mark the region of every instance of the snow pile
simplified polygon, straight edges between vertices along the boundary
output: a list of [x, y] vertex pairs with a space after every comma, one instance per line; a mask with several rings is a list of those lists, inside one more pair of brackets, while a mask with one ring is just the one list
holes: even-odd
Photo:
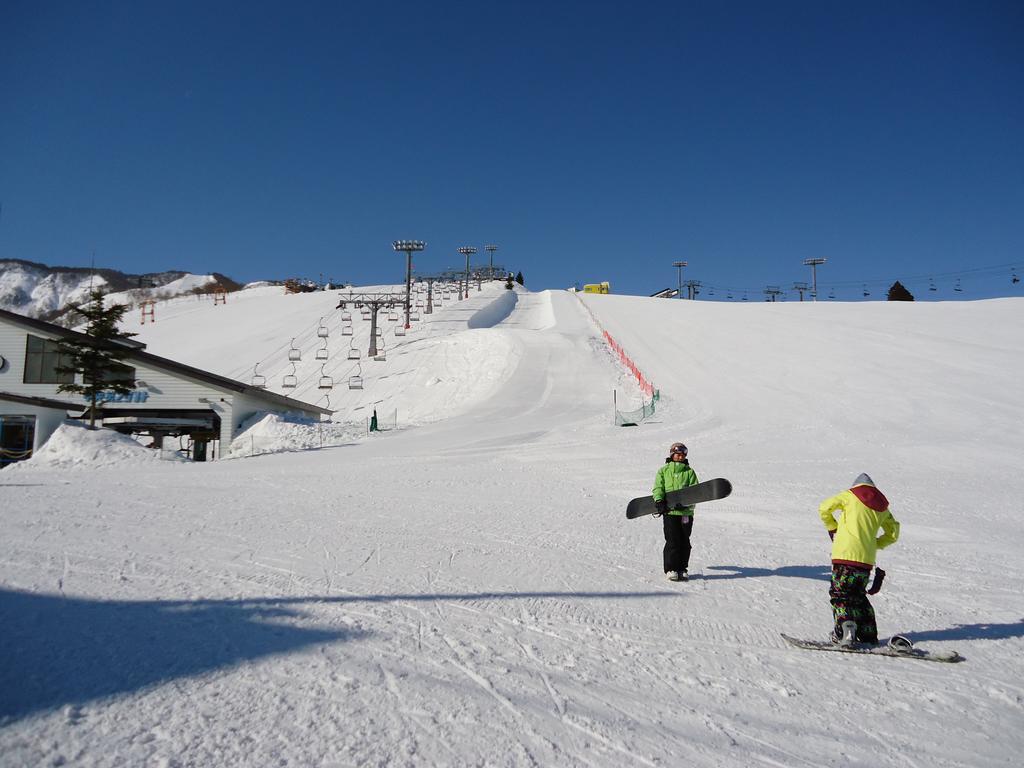
[[285, 416], [262, 412], [243, 422], [243, 431], [234, 439], [225, 455], [234, 458], [287, 451], [310, 450], [351, 443], [366, 433], [365, 425], [342, 424], [330, 422], [321, 422], [296, 416]]
[[134, 439], [108, 429], [91, 430], [87, 426], [68, 422], [62, 425], [54, 432], [46, 443], [27, 460], [9, 465], [8, 470], [42, 468], [79, 469], [118, 466], [128, 464], [147, 464], [164, 460], [185, 461], [174, 451], [148, 449]]

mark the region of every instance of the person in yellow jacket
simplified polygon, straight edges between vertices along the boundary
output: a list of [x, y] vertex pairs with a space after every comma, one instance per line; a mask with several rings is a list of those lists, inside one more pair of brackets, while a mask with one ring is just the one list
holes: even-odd
[[670, 510], [665, 497], [667, 493], [699, 483], [697, 476], [688, 463], [686, 446], [678, 441], [670, 446], [669, 455], [657, 473], [652, 492], [656, 508], [655, 516], [663, 517], [663, 530], [665, 541], [663, 552], [663, 561], [666, 578], [671, 581], [686, 581], [688, 577], [688, 566], [691, 550], [690, 536], [692, 531], [694, 507], [677, 505]]
[[[830, 596], [834, 619], [833, 642], [842, 642], [844, 623], [855, 622], [855, 638], [857, 642], [874, 644], [878, 642], [875, 614], [868, 598], [867, 583], [872, 568], [875, 564], [876, 552], [896, 542], [899, 536], [900, 526], [889, 510], [889, 502], [867, 474], [861, 474], [855, 480], [852, 487], [822, 502], [819, 507], [819, 513], [833, 542], [831, 555], [832, 569]], [[837, 511], [841, 512], [837, 523], [835, 516]]]

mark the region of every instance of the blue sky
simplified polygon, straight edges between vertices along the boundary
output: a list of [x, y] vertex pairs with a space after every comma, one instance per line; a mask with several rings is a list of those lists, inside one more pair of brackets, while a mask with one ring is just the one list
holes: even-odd
[[1009, 277], [1024, 259], [1024, 2], [519, 2], [226, 3], [6, 1], [0, 18], [0, 257], [79, 266], [90, 263], [132, 272], [178, 269], [223, 272], [240, 281], [298, 276], [370, 283], [402, 281], [405, 259], [390, 248], [399, 237], [428, 242], [415, 267], [426, 275], [464, 262], [457, 247], [499, 245], [496, 261], [522, 273], [535, 290], [609, 279], [616, 293], [646, 294], [677, 283], [673, 260], [689, 261], [683, 276], [706, 284], [700, 298], [761, 300], [764, 287], [811, 279], [804, 258], [825, 257], [818, 284], [841, 299], [879, 298], [896, 278], [921, 298], [971, 298], [1022, 293]]

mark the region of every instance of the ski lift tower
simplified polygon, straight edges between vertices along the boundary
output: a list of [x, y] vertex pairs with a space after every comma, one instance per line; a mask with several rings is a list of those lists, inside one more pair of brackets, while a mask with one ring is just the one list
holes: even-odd
[[495, 251], [498, 250], [498, 246], [492, 244], [484, 246], [484, 250], [488, 252], [489, 256], [488, 280], [494, 280], [494, 267], [493, 260]]
[[682, 271], [684, 267], [688, 266], [688, 261], [675, 261], [672, 265], [677, 268], [678, 283], [677, 294], [677, 299], [682, 299], [683, 296], [682, 291], [683, 282], [682, 281]]
[[427, 299], [424, 314], [432, 314], [433, 310], [433, 283], [442, 280], [443, 278], [439, 276], [421, 276], [421, 279], [427, 283]]
[[[369, 308], [371, 315], [371, 324], [369, 338], [369, 348], [367, 354], [370, 358], [378, 355], [377, 342], [377, 315], [380, 309], [398, 306], [403, 298], [401, 294], [393, 293], [389, 294], [383, 293], [354, 293], [350, 292], [346, 294], [341, 294], [342, 298], [337, 308], [343, 310], [348, 302], [360, 303]], [[406, 328], [409, 328], [407, 315]], [[408, 301], [408, 294], [405, 300]]]
[[465, 255], [466, 259], [465, 280], [465, 289], [464, 298], [469, 299], [470, 263], [470, 256], [477, 252], [477, 248], [469, 246], [465, 246], [457, 249], [458, 253]]
[[[425, 247], [425, 242], [416, 240], [399, 240], [393, 242], [393, 249], [397, 252], [405, 252], [407, 257], [406, 283], [405, 300], [405, 328], [407, 331], [410, 327], [410, 303], [412, 260], [412, 253], [422, 251]], [[373, 315], [375, 321], [376, 315], [376, 309]]]
[[826, 258], [812, 258], [803, 260], [803, 265], [812, 267], [812, 289], [811, 294], [812, 298], [816, 303], [817, 297], [816, 266], [826, 263]]

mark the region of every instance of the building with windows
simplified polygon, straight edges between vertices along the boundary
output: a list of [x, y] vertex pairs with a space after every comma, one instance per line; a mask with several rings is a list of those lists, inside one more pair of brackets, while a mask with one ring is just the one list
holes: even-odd
[[[150, 436], [153, 446], [161, 446], [166, 437], [188, 437], [194, 459], [206, 460], [208, 444], [230, 445], [245, 420], [258, 412], [297, 415], [318, 420], [332, 411], [145, 352], [145, 345], [128, 338], [119, 342], [129, 348], [121, 375], [134, 383], [134, 391], [125, 395], [111, 395], [104, 400], [100, 415], [102, 425], [127, 434]], [[63, 339], [87, 338], [76, 331], [0, 309], [0, 465], [29, 456], [67, 419], [83, 419], [89, 405], [81, 396], [58, 393], [57, 388], [67, 377], [56, 372], [61, 363], [57, 343]]]

